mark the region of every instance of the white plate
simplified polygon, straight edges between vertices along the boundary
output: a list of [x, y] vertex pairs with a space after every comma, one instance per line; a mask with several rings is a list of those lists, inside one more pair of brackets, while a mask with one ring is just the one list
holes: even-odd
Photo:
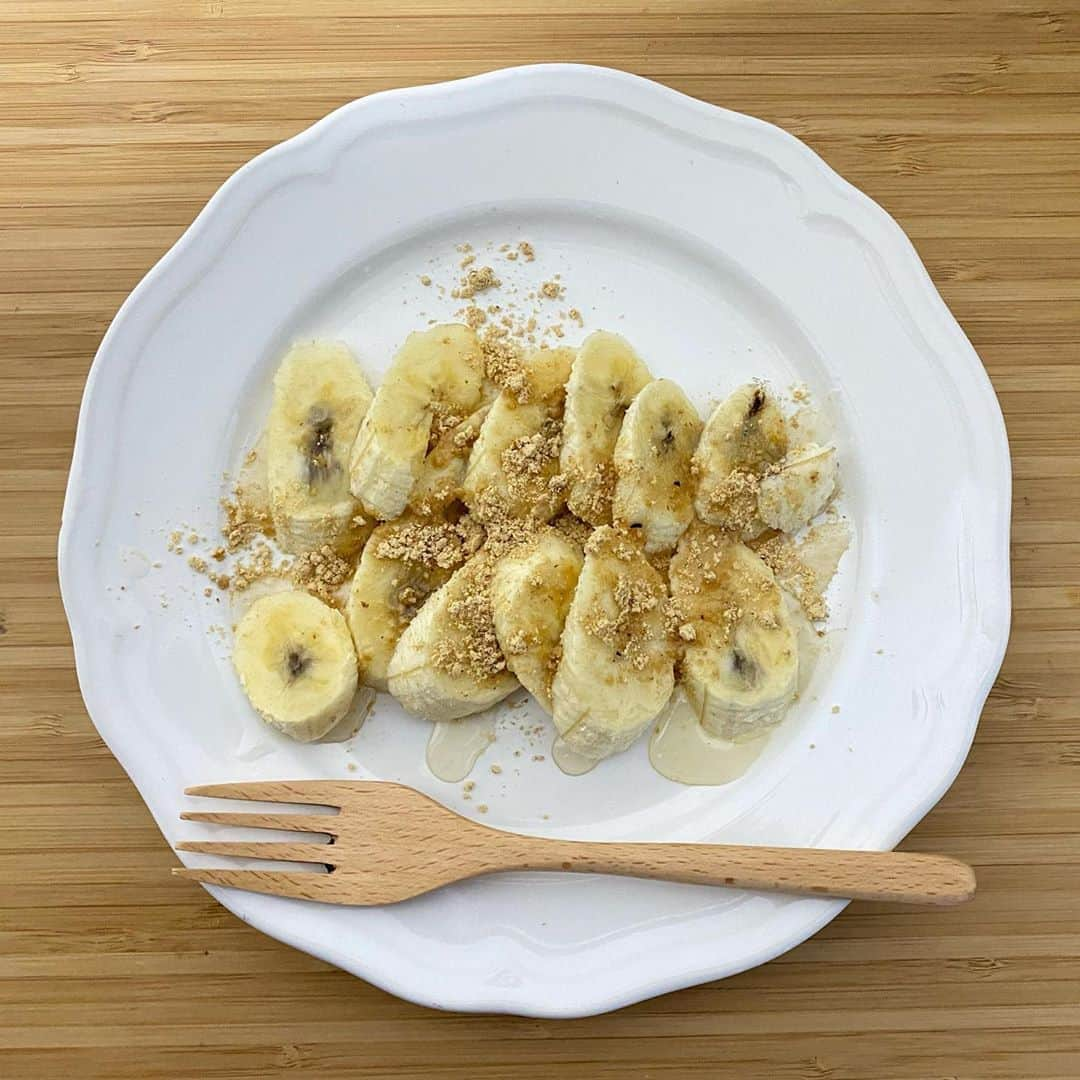
[[[962, 764], [1008, 637], [1010, 467], [1002, 417], [984, 370], [896, 223], [794, 138], [763, 122], [701, 103], [644, 80], [603, 69], [561, 65], [513, 69], [449, 84], [379, 94], [351, 104], [240, 169], [126, 301], [102, 343], [85, 390], [60, 540], [61, 579], [84, 697], [97, 727], [135, 782], [169, 841], [178, 839], [185, 784], [249, 778], [380, 777], [405, 781], [470, 814], [485, 801], [489, 823], [569, 838], [706, 840], [879, 849], [892, 848], [943, 794]], [[423, 764], [426, 727], [383, 700], [353, 743], [300, 747], [263, 729], [240, 694], [215, 625], [229, 620], [179, 558], [165, 553], [165, 535], [184, 520], [212, 528], [223, 475], [254, 436], [266, 409], [271, 371], [291, 338], [308, 332], [344, 337], [376, 380], [405, 333], [454, 307], [417, 282], [420, 272], [449, 273], [454, 244], [524, 239], [537, 246], [536, 275], [561, 274], [587, 325], [624, 331], [658, 374], [677, 378], [701, 404], [751, 376], [808, 384], [840, 436], [846, 504], [858, 536], [833, 594], [840, 627], [809, 689], [749, 774], [726, 788], [689, 788], [668, 782], [649, 769], [644, 742], [583, 778], [565, 778], [521, 734], [509, 731], [478, 765], [475, 799], [433, 778]], [[842, 904], [601, 877], [510, 875], [467, 883], [381, 910], [338, 908], [216, 889], [215, 896], [251, 925], [415, 1001], [444, 1008], [569, 1017], [596, 1012], [757, 965], [798, 944], [837, 914]]]

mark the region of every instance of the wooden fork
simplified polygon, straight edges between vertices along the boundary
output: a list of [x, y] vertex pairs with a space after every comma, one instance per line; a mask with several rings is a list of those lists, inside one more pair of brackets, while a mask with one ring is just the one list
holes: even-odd
[[532, 837], [489, 828], [459, 816], [423, 794], [395, 783], [363, 781], [298, 781], [213, 784], [186, 789], [187, 795], [319, 806], [320, 812], [246, 813], [215, 811], [181, 813], [183, 820], [305, 833], [304, 842], [182, 841], [176, 849], [209, 854], [314, 864], [328, 871], [176, 868], [172, 873], [203, 883], [329, 903], [371, 905], [397, 902], [467, 878], [500, 871], [544, 870], [624, 875], [801, 895], [943, 905], [969, 901], [975, 890], [974, 872], [965, 864], [943, 856], [910, 853], [764, 847], [717, 844], [581, 842]]

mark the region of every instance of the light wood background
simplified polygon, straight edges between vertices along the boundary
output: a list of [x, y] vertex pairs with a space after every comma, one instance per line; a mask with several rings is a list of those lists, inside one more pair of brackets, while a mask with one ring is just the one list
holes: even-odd
[[[0, 0], [0, 1074], [10, 1078], [327, 1076], [422, 1077], [443, 1080], [729, 1076], [744, 1078], [1074, 1078], [1080, 1074], [1080, 272], [1080, 7], [1055, 0], [915, 0], [871, 3], [731, 0], [599, 0], [585, 16], [567, 0]], [[1014, 634], [969, 761], [952, 791], [904, 845], [911, 850], [950, 852], [977, 865], [981, 891], [971, 907], [931, 912], [857, 904], [815, 938], [767, 967], [598, 1018], [563, 1023], [437, 1014], [397, 1000], [251, 930], [168, 870], [174, 861], [132, 786], [95, 734], [81, 703], [55, 577], [55, 538], [84, 374], [117, 305], [235, 167], [356, 95], [524, 62], [562, 59], [622, 67], [789, 128], [899, 218], [989, 369], [1005, 411], [1015, 461]]]

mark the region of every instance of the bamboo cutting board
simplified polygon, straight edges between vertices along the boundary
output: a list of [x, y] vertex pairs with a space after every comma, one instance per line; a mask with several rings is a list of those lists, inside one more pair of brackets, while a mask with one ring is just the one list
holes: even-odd
[[[846, 0], [597, 0], [587, 15], [565, 0], [0, 0], [0, 835], [0, 1074], [6, 1077], [261, 1078], [289, 1069], [302, 1076], [421, 1077], [444, 1080], [718, 1076], [757, 1078], [1069, 1078], [1080, 1075], [1080, 172], [1080, 9], [1075, 2], [1036, 6], [1016, 0], [853, 2]], [[898, 217], [988, 368], [1004, 408], [1014, 454], [1014, 634], [968, 764], [944, 801], [905, 843], [907, 850], [949, 853], [976, 864], [981, 888], [973, 905], [934, 913], [858, 903], [809, 942], [763, 968], [597, 1018], [562, 1023], [438, 1014], [404, 1003], [254, 932], [167, 869], [175, 862], [127, 778], [96, 736], [81, 704], [55, 578], [55, 539], [82, 382], [101, 336], [122, 299], [235, 167], [349, 99], [376, 90], [546, 59], [619, 66], [787, 127]]]

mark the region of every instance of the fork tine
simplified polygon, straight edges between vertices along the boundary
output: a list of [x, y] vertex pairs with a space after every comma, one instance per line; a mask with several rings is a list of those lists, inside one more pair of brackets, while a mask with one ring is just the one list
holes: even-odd
[[338, 861], [333, 857], [336, 850], [333, 844], [268, 842], [196, 841], [180, 841], [175, 844], [176, 850], [224, 856], [231, 856], [294, 862], [306, 862], [331, 865]]
[[271, 802], [337, 806], [339, 801], [334, 785], [330, 782], [313, 780], [309, 781], [257, 781], [200, 785], [184, 789], [186, 795], [229, 799], [242, 799]]
[[261, 893], [310, 900], [332, 901], [334, 875], [308, 871], [288, 872], [192, 868], [172, 868], [174, 876], [211, 885], [223, 886]]
[[310, 833], [324, 833], [335, 836], [339, 830], [336, 824], [337, 815], [320, 815], [289, 813], [284, 814], [231, 812], [192, 812], [186, 811], [179, 814], [182, 820], [250, 828], [273, 829]]

